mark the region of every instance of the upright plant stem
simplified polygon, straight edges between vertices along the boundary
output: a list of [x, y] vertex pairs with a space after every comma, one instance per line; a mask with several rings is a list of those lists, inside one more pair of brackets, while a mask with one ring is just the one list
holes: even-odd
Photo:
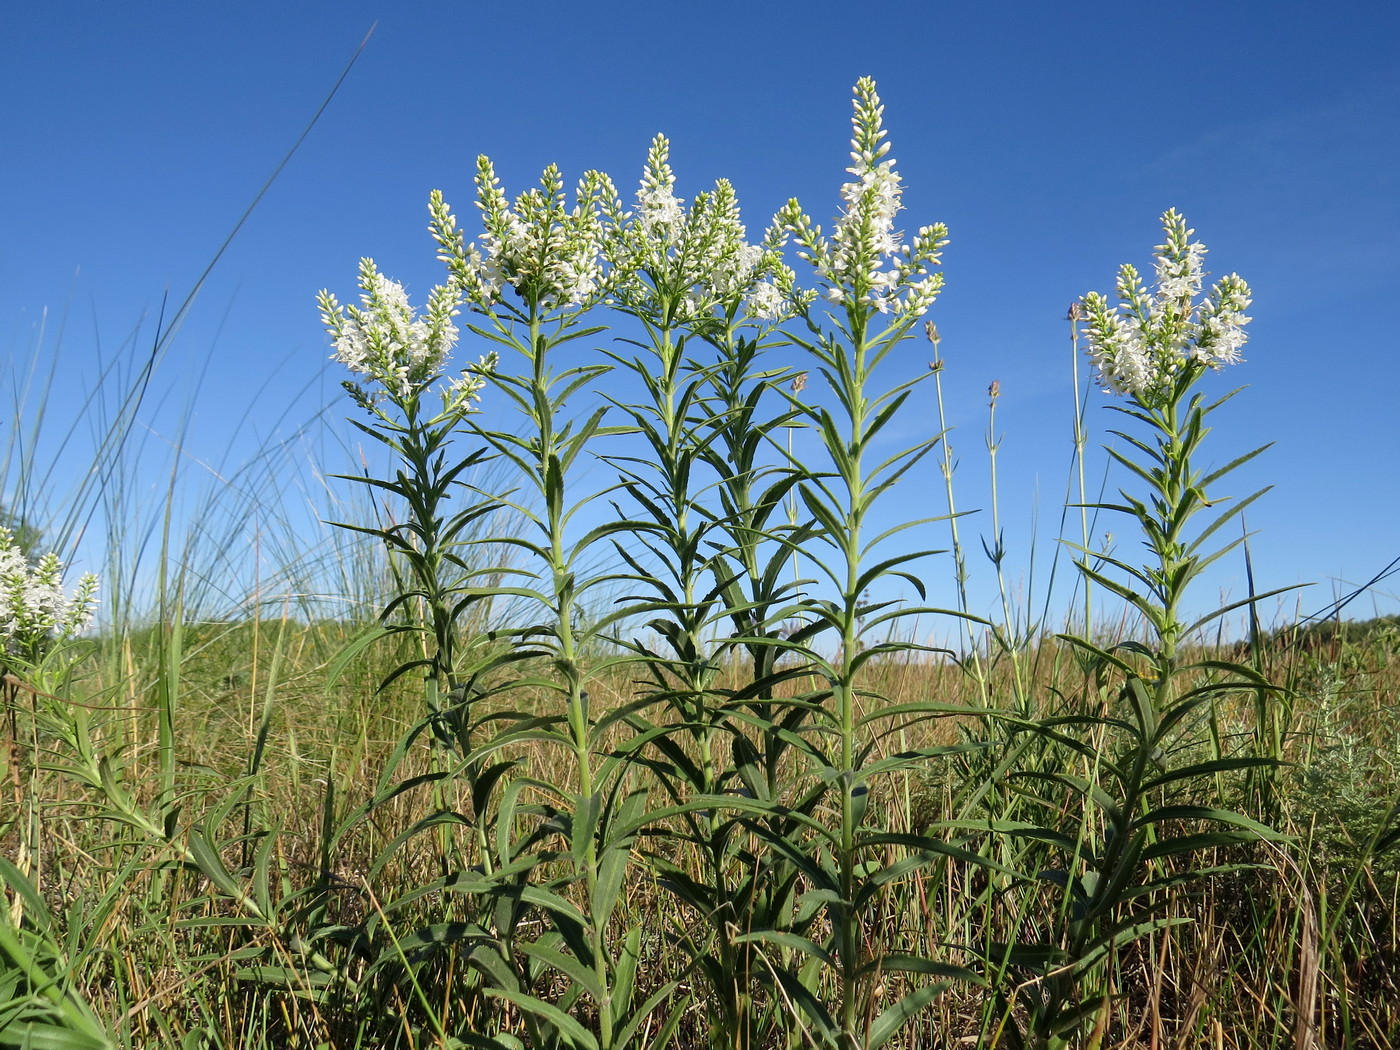
[[1000, 516], [1000, 494], [998, 468], [1000, 441], [995, 428], [995, 415], [1000, 393], [1000, 381], [993, 381], [988, 388], [988, 425], [986, 437], [991, 493], [992, 545], [989, 551], [996, 575], [1001, 609], [1001, 627], [994, 635], [1000, 634], [998, 641], [1002, 654], [1010, 658], [1013, 671], [1013, 687], [1017, 702], [1026, 717], [1030, 717], [1033, 699], [1024, 676], [1023, 646], [1025, 642], [1011, 606], [1004, 566], [1006, 551]]
[[977, 636], [971, 612], [967, 586], [969, 578], [965, 554], [960, 538], [953, 479], [956, 465], [951, 444], [947, 439], [950, 428], [946, 412], [942, 380], [944, 360], [941, 356], [941, 337], [935, 324], [931, 321], [925, 324], [925, 331], [936, 355], [930, 365], [933, 376], [939, 431], [944, 435], [939, 463], [939, 469], [944, 481], [958, 606], [969, 643], [968, 665], [984, 699], [988, 697], [990, 687], [981, 653], [981, 640]]
[[[1080, 379], [1079, 322], [1081, 314], [1080, 304], [1075, 302], [1068, 313], [1071, 339], [1072, 389], [1074, 400], [1073, 423], [1073, 460], [1075, 479], [1077, 483], [1078, 506], [1081, 530], [1079, 543], [1086, 551], [1089, 547], [1089, 511], [1085, 473], [1085, 452], [1087, 445], [1087, 433], [1085, 422], [1088, 388]], [[1083, 637], [1092, 639], [1093, 635], [1092, 614], [1092, 582], [1081, 574], [1077, 582], [1083, 589]]]
[[[531, 390], [538, 436], [538, 457], [536, 465], [544, 499], [556, 638], [555, 668], [562, 680], [575, 765], [577, 806], [573, 815], [573, 835], [578, 836], [580, 811], [598, 813], [592, 754], [592, 724], [575, 624], [578, 611], [574, 566], [566, 535], [569, 507], [566, 501], [564, 465], [554, 415], [560, 404], [551, 396], [552, 374], [548, 366], [550, 340], [545, 336], [540, 304], [532, 301], [528, 325], [532, 377]], [[605, 924], [597, 920], [599, 869], [597, 843], [599, 831], [595, 819], [585, 822], [586, 837], [576, 869], [583, 882], [588, 911], [592, 963], [598, 986], [604, 990], [603, 1001], [597, 1003], [600, 1047], [613, 1047], [613, 1005], [610, 999], [609, 966]], [[572, 843], [574, 856], [580, 856], [577, 842]]]

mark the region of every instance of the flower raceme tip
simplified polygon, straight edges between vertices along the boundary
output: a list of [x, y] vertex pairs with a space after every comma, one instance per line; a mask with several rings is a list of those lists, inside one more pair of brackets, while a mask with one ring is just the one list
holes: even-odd
[[798, 255], [811, 263], [824, 286], [827, 301], [853, 309], [869, 309], [915, 319], [927, 311], [942, 289], [943, 275], [934, 270], [948, 241], [947, 227], [940, 223], [919, 228], [908, 244], [893, 223], [902, 208], [902, 181], [888, 153], [890, 148], [883, 125], [883, 108], [871, 77], [859, 80], [855, 89], [850, 176], [839, 192], [843, 206], [829, 237], [804, 213], [796, 199], [789, 201], [778, 217], [799, 245]]
[[[401, 402], [414, 397], [441, 377], [446, 361], [460, 334], [453, 320], [460, 313], [461, 291], [454, 282], [432, 288], [425, 312], [420, 316], [411, 304], [403, 286], [380, 273], [372, 259], [364, 258], [359, 265], [360, 306], [342, 306], [327, 289], [317, 295], [322, 320], [334, 344], [333, 358], [382, 389], [367, 391], [355, 382], [345, 385], [357, 402], [368, 408], [384, 396]], [[445, 411], [466, 411], [477, 400], [484, 382], [478, 373], [490, 365], [484, 358], [479, 368], [452, 380], [443, 394]]]
[[47, 553], [32, 563], [20, 548], [12, 531], [0, 525], [0, 642], [6, 655], [32, 661], [38, 660], [53, 642], [76, 636], [91, 623], [97, 600], [98, 578], [90, 573], [82, 575], [72, 598], [68, 596], [62, 585], [63, 566], [56, 554]]
[[1203, 300], [1198, 300], [1204, 283], [1205, 244], [1190, 241], [1193, 232], [1174, 208], [1161, 216], [1166, 240], [1156, 248], [1154, 262], [1155, 289], [1149, 290], [1135, 267], [1128, 263], [1120, 268], [1115, 287], [1120, 302], [1114, 307], [1102, 293], [1090, 292], [1079, 301], [1079, 309], [1070, 313], [1079, 323], [1102, 386], [1110, 392], [1131, 397], [1148, 408], [1159, 404], [1182, 373], [1239, 363], [1246, 338], [1244, 327], [1252, 319], [1244, 314], [1251, 302], [1249, 286], [1236, 274], [1230, 274], [1217, 281]]

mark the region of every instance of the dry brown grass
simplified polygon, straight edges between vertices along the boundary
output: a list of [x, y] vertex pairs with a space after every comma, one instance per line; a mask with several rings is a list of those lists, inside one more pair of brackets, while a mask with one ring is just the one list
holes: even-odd
[[[1294, 690], [1279, 820], [1294, 842], [1253, 848], [1250, 868], [1219, 876], [1169, 902], [1170, 913], [1191, 920], [1139, 942], [1116, 961], [1115, 998], [1098, 1034], [1104, 1047], [1387, 1047], [1400, 1040], [1400, 944], [1396, 917], [1400, 845], [1375, 850], [1356, 808], [1371, 799], [1375, 828], [1399, 789], [1400, 649], [1384, 637], [1357, 643], [1333, 639], [1321, 652], [1277, 643], [1261, 655], [1264, 673]], [[26, 736], [23, 696], [14, 704], [5, 793], [11, 813], [33, 812], [43, 827], [37, 853], [24, 855], [25, 821], [11, 820], [0, 843], [8, 857], [21, 859], [70, 938], [78, 990], [128, 1045], [354, 1046], [392, 1038], [406, 1045], [435, 1045], [424, 1031], [391, 1024], [371, 1031], [350, 1025], [304, 997], [281, 995], [239, 978], [241, 953], [260, 943], [289, 959], [296, 953], [264, 931], [198, 923], [231, 910], [198, 874], [96, 817], [93, 793], [46, 767], [55, 742]], [[177, 829], [189, 829], [245, 776], [269, 711], [261, 762], [247, 794], [250, 830], [277, 833], [270, 863], [283, 898], [317, 883], [329, 786], [334, 817], [367, 804], [396, 745], [420, 713], [410, 681], [378, 693], [376, 680], [395, 655], [370, 650], [331, 689], [324, 686], [324, 665], [352, 632], [338, 625], [263, 622], [196, 630], [187, 647], [176, 751], [182, 759]], [[333, 847], [326, 918], [352, 927], [397, 893], [441, 876], [443, 838], [426, 833], [370, 878], [374, 858], [436, 805], [470, 812], [463, 786], [449, 781], [435, 798], [430, 785], [403, 792], [356, 823]], [[987, 924], [1034, 925], [1025, 901], [1014, 905], [985, 875], [945, 862], [892, 887], [880, 904], [871, 953], [898, 947], [948, 959], [986, 933]], [[157, 735], [144, 640], [137, 638], [96, 666], [84, 690], [105, 711], [96, 737], [144, 804], [155, 804]], [[864, 712], [915, 699], [976, 708], [982, 698], [977, 684], [949, 660], [907, 658], [872, 663]], [[949, 815], [977, 762], [955, 755], [917, 775], [890, 778], [877, 797], [886, 827], [903, 832]], [[649, 930], [646, 990], [680, 971], [662, 933], [704, 936], [694, 917], [660, 889], [639, 858], [618, 924]], [[903, 1047], [995, 1045], [998, 1026], [976, 988], [955, 987], [905, 1033]], [[1048, 705], [1090, 703], [1084, 675], [1054, 642], [1021, 657], [1020, 675]], [[893, 728], [875, 744], [877, 753], [955, 741], [987, 727], [979, 717], [953, 715]], [[479, 1016], [484, 1004], [460, 985], [460, 962], [449, 959], [423, 973], [441, 984], [432, 994], [446, 1016]], [[229, 867], [240, 870], [259, 840], [238, 841], [244, 810], [239, 807], [220, 830]], [[1216, 715], [1229, 735], [1252, 733], [1252, 698], [1242, 695], [1220, 704]], [[567, 779], [567, 755], [520, 753], [527, 772], [548, 783]], [[460, 902], [432, 898], [397, 919], [401, 931], [459, 909]], [[428, 772], [442, 759], [420, 742], [395, 775], [402, 780]], [[619, 704], [636, 688], [625, 674], [594, 682], [594, 695]], [[681, 999], [680, 1046], [702, 1046], [698, 1011]], [[993, 699], [1007, 696], [1017, 676], [1008, 661], [992, 669]], [[508, 703], [544, 711], [550, 698], [513, 696]], [[387, 1018], [414, 1012], [406, 1001], [381, 1004]], [[682, 986], [704, 994], [692, 975]]]

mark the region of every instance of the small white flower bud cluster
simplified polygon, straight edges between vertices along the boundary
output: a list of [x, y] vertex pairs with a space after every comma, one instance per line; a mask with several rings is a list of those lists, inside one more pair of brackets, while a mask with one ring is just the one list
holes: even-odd
[[675, 176], [669, 164], [669, 141], [662, 135], [657, 135], [649, 147], [647, 161], [637, 199], [636, 223], [643, 235], [663, 243], [679, 239], [685, 222], [684, 201], [675, 196]]
[[850, 174], [855, 177], [840, 189], [844, 208], [827, 239], [794, 199], [779, 213], [779, 220], [799, 244], [799, 256], [811, 262], [826, 288], [825, 297], [835, 304], [870, 307], [903, 316], [920, 316], [932, 305], [942, 287], [943, 275], [933, 271], [947, 242], [947, 226], [937, 224], [920, 228], [908, 245], [893, 223], [902, 207], [902, 183], [891, 159], [882, 124], [883, 108], [871, 78], [861, 78], [856, 87]]
[[[436, 380], [460, 333], [452, 319], [458, 315], [462, 296], [453, 283], [435, 287], [430, 293], [425, 315], [418, 317], [402, 285], [380, 274], [371, 258], [360, 261], [359, 276], [362, 306], [341, 306], [335, 296], [325, 289], [317, 295], [323, 322], [334, 342], [333, 358], [379, 385], [394, 398], [407, 398]], [[380, 393], [367, 393], [354, 383], [346, 386], [360, 404], [371, 405]]]
[[45, 554], [34, 565], [29, 562], [10, 529], [0, 526], [0, 641], [6, 654], [30, 661], [38, 660], [50, 644], [76, 636], [90, 624], [97, 601], [98, 578], [91, 573], [83, 575], [71, 600], [62, 587], [63, 565], [54, 553]]
[[615, 234], [608, 251], [615, 300], [627, 309], [651, 316], [667, 315], [668, 322], [691, 323], [719, 316], [732, 316], [741, 309], [750, 316], [763, 321], [777, 321], [793, 314], [793, 275], [780, 259], [786, 233], [775, 226], [760, 245], [748, 244], [735, 192], [728, 180], [719, 180], [712, 191], [698, 193], [688, 212], [675, 194], [675, 176], [669, 164], [669, 142], [659, 134], [650, 146], [634, 213], [614, 213]]
[[573, 209], [567, 208], [560, 171], [552, 164], [543, 171], [539, 187], [523, 192], [511, 203], [502, 189], [489, 157], [479, 156], [476, 176], [477, 204], [484, 221], [480, 247], [465, 244], [454, 217], [437, 190], [432, 196], [430, 229], [439, 245], [439, 259], [447, 264], [454, 279], [470, 301], [485, 309], [498, 302], [507, 284], [524, 300], [551, 309], [586, 305], [604, 293], [602, 257], [606, 235], [604, 212], [616, 209], [617, 194], [608, 175], [590, 171], [578, 183]]
[[1251, 301], [1248, 285], [1234, 273], [1217, 281], [1203, 303], [1197, 303], [1204, 277], [1202, 261], [1207, 249], [1202, 243], [1188, 240], [1194, 231], [1187, 228], [1183, 217], [1173, 209], [1162, 216], [1166, 242], [1156, 248], [1155, 265], [1156, 289], [1150, 293], [1133, 265], [1121, 266], [1116, 283], [1120, 304], [1114, 308], [1101, 293], [1092, 292], [1082, 298], [1083, 329], [1088, 349], [1103, 386], [1111, 392], [1131, 396], [1148, 407], [1159, 403], [1175, 380], [1188, 368], [1203, 366], [1215, 369], [1241, 361], [1240, 350], [1246, 340], [1243, 328], [1251, 319], [1243, 313]]

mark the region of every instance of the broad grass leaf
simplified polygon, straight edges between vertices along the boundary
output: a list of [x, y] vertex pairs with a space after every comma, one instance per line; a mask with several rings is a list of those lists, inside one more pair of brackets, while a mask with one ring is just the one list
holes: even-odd
[[515, 950], [522, 955], [538, 960], [569, 979], [584, 990], [600, 1006], [606, 1001], [607, 996], [595, 970], [566, 952], [559, 951], [542, 943], [521, 940], [515, 944]]
[[521, 1010], [534, 1015], [549, 1024], [556, 1032], [560, 1040], [560, 1045], [571, 1050], [599, 1050], [598, 1040], [580, 1022], [549, 1002], [523, 992], [508, 988], [486, 988], [485, 995], [507, 1001]]
[[1192, 805], [1168, 805], [1151, 810], [1134, 820], [1130, 826], [1134, 829], [1146, 828], [1169, 821], [1187, 820], [1192, 821], [1212, 821], [1243, 828], [1263, 840], [1278, 842], [1291, 840], [1289, 836], [1274, 830], [1254, 819], [1232, 811]]
[[937, 982], [915, 988], [879, 1014], [871, 1025], [865, 1041], [866, 1050], [877, 1050], [896, 1034], [918, 1014], [937, 999], [949, 986], [949, 982]]
[[739, 934], [732, 939], [734, 944], [764, 944], [778, 946], [797, 952], [806, 957], [819, 960], [827, 966], [835, 966], [835, 959], [827, 950], [810, 939], [791, 932], [779, 930], [756, 930]]
[[901, 953], [888, 953], [866, 962], [860, 966], [857, 972], [859, 977], [866, 978], [883, 973], [914, 973], [947, 978], [951, 980], [965, 981], [977, 985], [986, 983], [982, 977], [968, 968], [955, 964], [938, 962], [923, 956]]
[[[1145, 862], [1160, 858], [1189, 855], [1212, 849], [1250, 843], [1257, 840], [1257, 835], [1251, 831], [1216, 831], [1163, 838], [1145, 848], [1140, 857]], [[1192, 879], [1201, 873], [1189, 872], [1184, 874]]]
[[[633, 1041], [641, 1026], [649, 1022], [657, 1007], [671, 995], [677, 986], [677, 981], [669, 981], [655, 991], [638, 1007], [630, 1012], [630, 1017], [624, 1021], [620, 1015], [615, 1018], [614, 1045], [619, 1048], [629, 1048], [635, 1045]], [[648, 1050], [663, 1050], [669, 1044], [681, 1022], [685, 1018], [690, 999], [678, 1004], [674, 1004], [654, 1035], [647, 1043]], [[618, 1004], [619, 1012], [626, 1007], [626, 1000]]]
[[18, 1050], [114, 1050], [116, 1044], [104, 1033], [97, 1032], [89, 1033], [45, 1022], [36, 1021], [14, 1020], [0, 1026], [0, 1046], [14, 1047]]

